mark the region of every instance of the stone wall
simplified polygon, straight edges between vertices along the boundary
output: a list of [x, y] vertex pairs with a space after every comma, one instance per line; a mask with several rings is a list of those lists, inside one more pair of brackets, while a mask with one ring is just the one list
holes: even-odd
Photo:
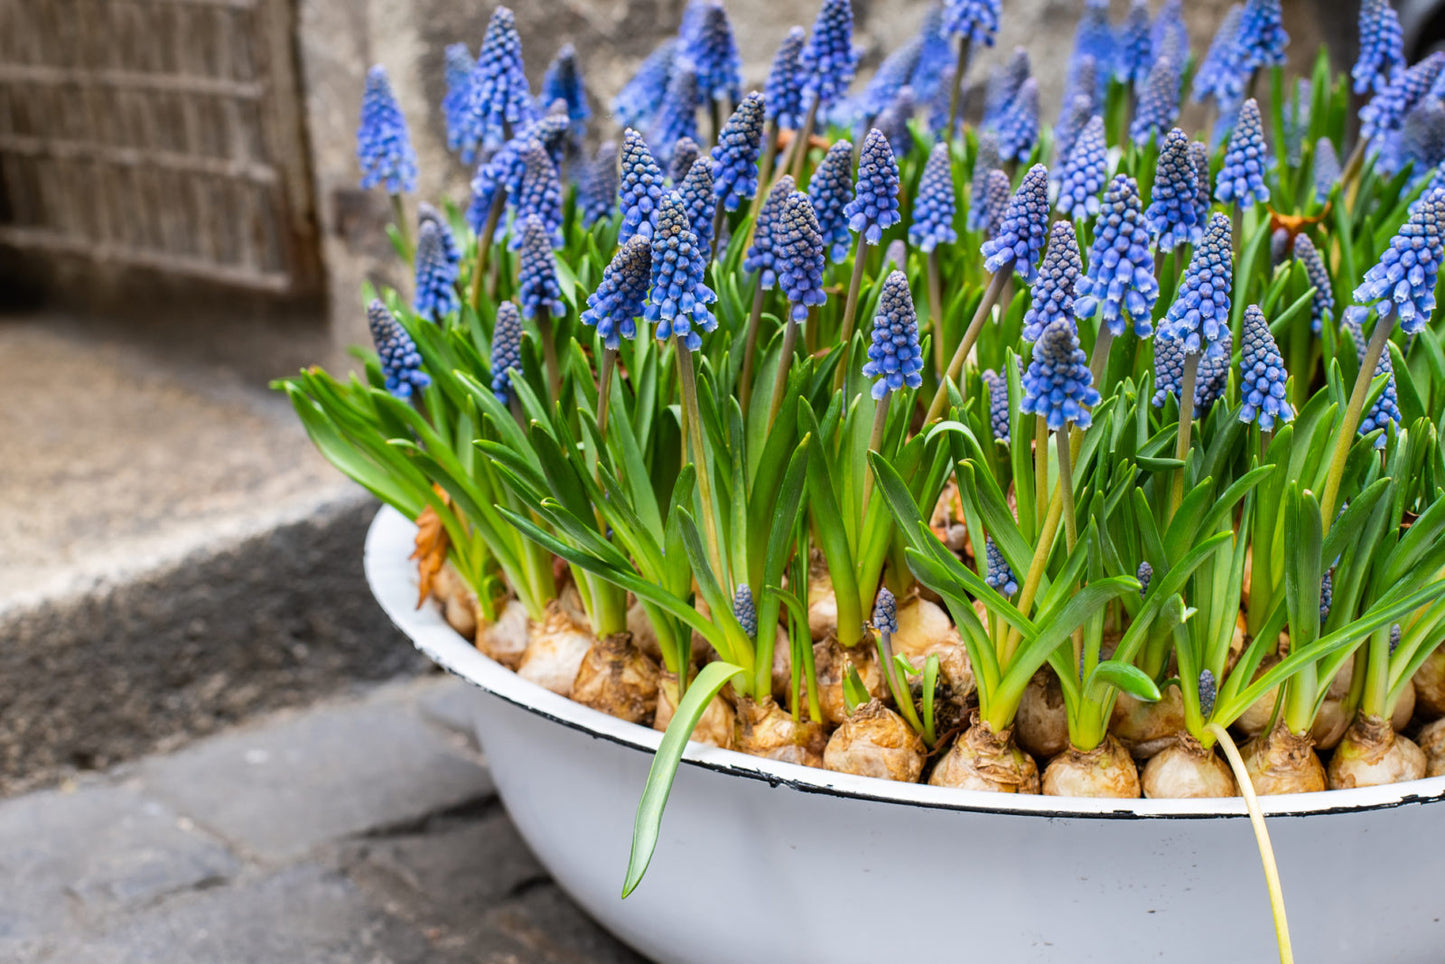
[[[366, 277], [408, 287], [382, 231], [390, 213], [385, 196], [357, 191], [354, 131], [365, 70], [371, 63], [385, 63], [411, 125], [421, 170], [420, 197], [466, 203], [468, 173], [444, 150], [444, 130], [438, 105], [444, 92], [442, 51], [449, 42], [467, 41], [475, 53], [491, 11], [491, 3], [456, 3], [451, 0], [299, 0], [299, 48], [325, 264], [327, 268], [336, 363], [345, 344], [368, 340], [358, 290]], [[599, 128], [610, 129], [605, 106], [639, 61], [661, 38], [675, 31], [685, 0], [513, 0], [533, 87], [558, 47], [571, 40], [579, 51]], [[1040, 84], [1045, 119], [1054, 116], [1081, 0], [1006, 0], [998, 45], [975, 58], [969, 82], [980, 83], [988, 68], [1020, 44], [1029, 50]], [[818, 0], [727, 0], [749, 84], [761, 85], [776, 43], [792, 24], [810, 25]], [[1355, 14], [1355, 3], [1338, 0], [1283, 0], [1294, 64], [1307, 70], [1328, 26], [1332, 43], [1348, 43]], [[927, 7], [925, 0], [854, 0], [857, 39], [868, 48], [862, 74], [917, 29]], [[1195, 54], [1201, 57], [1229, 0], [1191, 0], [1185, 7]], [[1115, 21], [1123, 17], [1127, 2], [1114, 0]]]

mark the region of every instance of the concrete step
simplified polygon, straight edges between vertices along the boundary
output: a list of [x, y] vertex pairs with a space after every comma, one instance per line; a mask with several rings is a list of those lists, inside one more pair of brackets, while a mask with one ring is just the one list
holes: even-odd
[[371, 600], [361, 572], [362, 538], [376, 503], [317, 456], [283, 398], [225, 368], [136, 344], [121, 333], [63, 318], [44, 316], [0, 320], [0, 795], [55, 781], [69, 773], [100, 768], [225, 727], [258, 710], [301, 704], [355, 681], [385, 678], [424, 666]]

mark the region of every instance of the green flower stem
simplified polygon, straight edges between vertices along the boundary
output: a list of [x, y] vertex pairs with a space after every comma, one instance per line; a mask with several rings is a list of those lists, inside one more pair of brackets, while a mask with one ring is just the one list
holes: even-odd
[[846, 382], [849, 368], [852, 338], [863, 276], [867, 259], [868, 243], [861, 233], [857, 241], [852, 272], [846, 299], [839, 339], [843, 352], [835, 377], [835, 390], [841, 390]]
[[1107, 323], [1101, 320], [1099, 330], [1094, 343], [1090, 360], [1090, 367], [1093, 386], [1103, 394], [1104, 390], [1104, 378], [1107, 372], [1108, 361], [1114, 337], [1112, 330]]
[[550, 395], [553, 402], [560, 400], [561, 382], [560, 366], [557, 355], [554, 330], [549, 309], [544, 306], [540, 306], [536, 319], [541, 338]]
[[984, 324], [1008, 283], [1012, 274], [1012, 269], [1009, 265], [994, 274], [969, 326], [952, 357], [926, 414], [924, 425], [933, 422], [943, 414], [944, 406], [948, 399], [948, 384], [957, 379], [963, 368], [967, 357], [978, 337]]
[[690, 428], [688, 434], [691, 445], [710, 559], [715, 572], [728, 594], [732, 592], [731, 579], [722, 564], [712, 491], [711, 474], [703, 437], [704, 431], [697, 400], [697, 392], [692, 355], [673, 335], [673, 339], [679, 374], [679, 381], [685, 416]]
[[1282, 964], [1293, 964], [1292, 948], [1278, 870], [1264, 818], [1242, 757], [1227, 729], [1214, 721], [1205, 725], [1205, 731], [1216, 737], [1234, 773], [1237, 784], [1245, 800], [1264, 870], [1275, 927], [1277, 941]]
[[890, 632], [880, 630], [878, 646], [885, 680], [899, 713], [910, 727], [917, 733], [922, 734], [924, 730], [922, 722], [918, 717], [906, 679], [902, 679], [895, 661]]
[[971, 41], [966, 37], [960, 37], [959, 50], [954, 70], [952, 88], [950, 93], [948, 126], [945, 131], [945, 140], [951, 142], [956, 129], [962, 106], [962, 88], [970, 57]]
[[936, 375], [941, 382], [945, 371], [943, 302], [938, 250], [936, 248], [927, 255], [927, 290], [931, 323], [931, 334]]
[[1059, 467], [1060, 490], [1068, 551], [1072, 553], [1077, 542], [1077, 524], [1074, 500], [1070, 451], [1067, 435], [1064, 431], [1053, 432], [1056, 443]]
[[712, 135], [709, 146], [714, 146], [718, 143], [725, 119], [722, 110], [723, 104], [713, 96], [709, 101], [709, 109]]
[[1358, 138], [1348, 158], [1343, 172], [1341, 176], [1341, 188], [1346, 207], [1352, 214], [1354, 208], [1362, 169], [1368, 143], [1362, 136]]
[[1386, 316], [1378, 319], [1362, 360], [1348, 405], [1343, 415], [1336, 435], [1332, 457], [1320, 505], [1321, 516], [1326, 535], [1333, 521], [1341, 483], [1349, 454], [1378, 361], [1384, 351], [1394, 325], [1392, 316]]
[[1034, 456], [1035, 519], [1041, 523], [1047, 514], [1050, 491], [1048, 480], [1048, 438], [1049, 432], [1046, 419], [1042, 416], [1036, 416], [1035, 421]]
[[740, 407], [746, 419], [753, 388], [753, 371], [758, 333], [765, 295], [765, 291], [759, 278], [755, 289], [746, 332], [744, 358], [739, 380]]
[[818, 97], [814, 97], [808, 109], [802, 126], [795, 134], [794, 141], [790, 148], [791, 152], [790, 172], [796, 182], [801, 183], [804, 162], [809, 151], [808, 145], [815, 127], [819, 103]]
[[1365, 684], [1359, 706], [1361, 713], [1382, 718], [1390, 716], [1393, 708], [1390, 704], [1389, 693], [1390, 660], [1389, 643], [1389, 628], [1376, 631], [1366, 643], [1367, 660]]
[[472, 272], [470, 300], [473, 310], [479, 310], [483, 279], [487, 273], [488, 262], [493, 236], [505, 208], [506, 196], [505, 188], [497, 186], [484, 226], [477, 237], [477, 251], [475, 265]]
[[[1047, 561], [1052, 549], [1052, 545], [1058, 530], [1063, 508], [1063, 500], [1060, 492], [1056, 489], [1046, 517], [1019, 597], [1017, 609], [1027, 617], [1029, 613], [1043, 576]], [[1011, 626], [1000, 653], [999, 662], [1001, 669], [1006, 668], [1022, 637], [1018, 629]]]
[[791, 311], [785, 325], [783, 345], [778, 361], [770, 402], [767, 425], [770, 430], [782, 406], [797, 340], [798, 324], [791, 316]]
[[1296, 735], [1304, 735], [1310, 732], [1316, 712], [1319, 683], [1316, 664], [1310, 663], [1303, 667], [1285, 683], [1282, 706], [1277, 707], [1276, 713], [1281, 716], [1287, 727]]
[[[885, 433], [890, 403], [893, 393], [889, 392], [876, 402], [875, 413], [868, 446], [869, 451], [880, 452]], [[869, 502], [873, 485], [873, 471], [866, 471], [864, 475], [862, 493], [860, 520], [866, 519]]]
[[[1179, 416], [1175, 458], [1182, 463], [1186, 460], [1190, 446], [1193, 422], [1193, 407], [1200, 353], [1186, 353], [1184, 363], [1179, 400]], [[1181, 465], [1176, 471], [1171, 497], [1170, 518], [1177, 512], [1183, 499], [1185, 483], [1185, 466]]]
[[397, 193], [391, 193], [390, 198], [395, 226], [401, 241], [404, 252], [404, 258], [408, 264], [413, 264], [415, 251], [407, 224], [408, 220], [403, 197]]
[[759, 168], [758, 186], [751, 201], [748, 214], [749, 226], [749, 243], [751, 241], [758, 214], [770, 186], [775, 161], [777, 157], [778, 125], [775, 119], [767, 122], [763, 133], [764, 149]]

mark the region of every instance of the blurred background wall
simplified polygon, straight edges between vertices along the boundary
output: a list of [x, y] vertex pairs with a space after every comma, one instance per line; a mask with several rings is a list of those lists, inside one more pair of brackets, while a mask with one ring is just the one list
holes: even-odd
[[[353, 135], [365, 69], [384, 62], [409, 120], [421, 167], [421, 198], [465, 203], [468, 174], [445, 150], [441, 114], [444, 46], [462, 40], [476, 51], [492, 8], [489, 2], [446, 0], [0, 0], [0, 300], [12, 306], [47, 305], [121, 324], [134, 336], [236, 366], [253, 377], [283, 373], [309, 361], [337, 362], [344, 344], [366, 340], [357, 286], [368, 276], [404, 286], [382, 229], [390, 213], [383, 195], [358, 191]], [[533, 84], [563, 42], [578, 47], [600, 131], [607, 132], [606, 103], [655, 43], [676, 29], [685, 0], [523, 0], [513, 3]], [[1045, 118], [1053, 118], [1081, 0], [1006, 0], [998, 45], [973, 61], [969, 83], [980, 85], [989, 67], [1019, 44], [1028, 48], [1041, 86]], [[728, 0], [749, 82], [760, 85], [775, 45], [791, 24], [810, 25], [817, 0]], [[1284, 0], [1292, 64], [1306, 69], [1322, 41], [1349, 58], [1357, 6], [1352, 0]], [[926, 9], [926, 0], [854, 0], [857, 39], [866, 49], [861, 75], [917, 29]], [[1196, 56], [1201, 56], [1228, 4], [1223, 0], [1196, 0], [1185, 5]]]

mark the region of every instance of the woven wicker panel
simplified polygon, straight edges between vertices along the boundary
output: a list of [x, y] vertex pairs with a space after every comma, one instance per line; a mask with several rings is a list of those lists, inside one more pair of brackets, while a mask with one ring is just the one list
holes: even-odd
[[311, 283], [316, 255], [298, 116], [288, 0], [0, 0], [0, 241], [32, 251], [142, 267], [258, 290], [289, 292]]

